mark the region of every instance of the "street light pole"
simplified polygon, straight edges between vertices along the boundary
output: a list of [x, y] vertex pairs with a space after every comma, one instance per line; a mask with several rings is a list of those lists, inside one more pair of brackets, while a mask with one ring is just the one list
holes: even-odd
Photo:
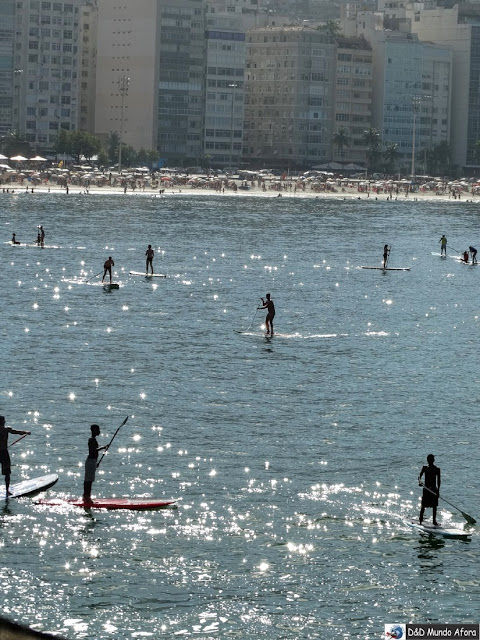
[[415, 176], [415, 155], [416, 133], [416, 116], [417, 110], [421, 103], [421, 96], [415, 95], [412, 98], [413, 123], [412, 140], [412, 150], [411, 169], [412, 181]]
[[125, 96], [128, 92], [130, 78], [124, 74], [119, 78], [118, 83], [121, 100], [120, 128], [119, 137], [118, 162], [118, 170], [119, 174], [121, 173], [122, 151], [123, 126], [124, 110], [124, 106]]
[[231, 99], [231, 129], [230, 152], [230, 169], [232, 166], [233, 149], [234, 131], [234, 106], [235, 90], [238, 86], [235, 82], [228, 85], [232, 90]]
[[[20, 80], [23, 73], [23, 69], [14, 69], [15, 83], [16, 99], [17, 121], [17, 132], [19, 136], [20, 134], [21, 113], [20, 104]], [[13, 124], [13, 111], [12, 113], [12, 126]]]

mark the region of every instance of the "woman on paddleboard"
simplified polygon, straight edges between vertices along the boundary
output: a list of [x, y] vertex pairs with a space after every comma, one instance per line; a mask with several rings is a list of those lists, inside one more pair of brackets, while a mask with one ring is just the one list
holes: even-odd
[[88, 456], [85, 463], [84, 489], [83, 496], [84, 501], [91, 501], [91, 492], [93, 483], [95, 479], [96, 470], [97, 466], [98, 454], [99, 451], [107, 448], [106, 446], [100, 447], [98, 446], [97, 437], [100, 433], [100, 428], [98, 424], [91, 424], [91, 436], [88, 441]]
[[8, 450], [8, 434], [30, 435], [31, 431], [17, 430], [5, 426], [5, 420], [4, 416], [0, 416], [0, 456], [1, 472], [5, 477], [6, 495], [8, 496], [12, 494], [9, 490], [10, 485], [11, 465], [10, 456]]

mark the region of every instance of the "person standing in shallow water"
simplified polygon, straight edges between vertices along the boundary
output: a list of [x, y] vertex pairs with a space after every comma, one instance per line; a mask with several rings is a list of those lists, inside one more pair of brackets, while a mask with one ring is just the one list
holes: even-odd
[[258, 308], [259, 310], [263, 309], [267, 309], [267, 314], [265, 322], [266, 326], [266, 335], [273, 336], [274, 331], [273, 330], [273, 321], [275, 314], [275, 308], [273, 300], [271, 300], [270, 293], [266, 293], [266, 300], [261, 298], [263, 306]]
[[[433, 512], [432, 520], [434, 526], [439, 526], [436, 518], [437, 512], [439, 493], [441, 482], [441, 475], [440, 468], [434, 464], [435, 459], [433, 454], [429, 454], [427, 457], [427, 461], [428, 465], [423, 466], [418, 477], [419, 486], [423, 486], [423, 491], [419, 521], [422, 525], [425, 508], [432, 508]], [[424, 476], [425, 480], [426, 481], [422, 482], [422, 477]]]
[[84, 501], [91, 501], [91, 492], [93, 483], [95, 479], [98, 456], [99, 451], [107, 448], [107, 445], [100, 447], [98, 446], [97, 437], [100, 433], [100, 428], [98, 424], [91, 424], [91, 436], [88, 441], [88, 456], [85, 463], [84, 487], [83, 496]]
[[154, 250], [153, 250], [151, 245], [148, 245], [148, 246], [145, 256], [146, 254], [146, 272], [148, 275], [149, 265], [151, 269], [151, 272], [152, 276], [154, 272], [153, 267]]
[[17, 430], [5, 426], [5, 417], [0, 415], [0, 457], [1, 471], [5, 478], [6, 494], [7, 496], [11, 495], [10, 489], [11, 465], [10, 456], [8, 450], [8, 438], [9, 434], [26, 435], [30, 435], [31, 431]]

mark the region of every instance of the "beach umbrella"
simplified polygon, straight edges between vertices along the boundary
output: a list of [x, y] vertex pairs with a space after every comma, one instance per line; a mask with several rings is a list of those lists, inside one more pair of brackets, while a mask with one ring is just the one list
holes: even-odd
[[43, 162], [47, 161], [47, 159], [42, 157], [38, 155], [34, 157], [29, 159], [29, 161], [32, 161]]
[[0, 154], [0, 160], [8, 160], [8, 157], [2, 154]]
[[13, 161], [18, 162], [25, 161], [28, 159], [20, 155], [16, 155], [18, 156], [11, 157], [10, 160]]

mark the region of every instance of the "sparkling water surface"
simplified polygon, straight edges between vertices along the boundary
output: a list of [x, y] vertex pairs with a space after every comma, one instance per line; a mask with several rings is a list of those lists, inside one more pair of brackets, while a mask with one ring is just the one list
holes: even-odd
[[[2, 294], [0, 408], [10, 426], [33, 432], [12, 448], [13, 482], [53, 472], [61, 477], [47, 497], [80, 496], [90, 423], [99, 422], [104, 445], [128, 414], [129, 418], [100, 467], [93, 490], [96, 497], [126, 496], [177, 499], [177, 507], [153, 512], [107, 512], [40, 506], [31, 497], [0, 503], [0, 568], [4, 616], [43, 631], [92, 640], [165, 637], [303, 639], [382, 638], [385, 622], [479, 622], [479, 537], [469, 541], [421, 538], [401, 521], [418, 515], [420, 491], [415, 480], [430, 451], [436, 455], [446, 498], [478, 519], [480, 514], [478, 476], [478, 354], [480, 269], [438, 256], [440, 235], [447, 234], [450, 255], [479, 242], [478, 203], [221, 196], [42, 195], [22, 193], [0, 197], [1, 240], [34, 241], [37, 224], [45, 226], [48, 249], [2, 245]], [[276, 304], [275, 338], [264, 338], [264, 313], [255, 309], [268, 291]], [[147, 244], [156, 248], [155, 269], [169, 277], [150, 279], [129, 275], [130, 270], [143, 270]], [[119, 290], [106, 291], [95, 276], [111, 254]], [[370, 271], [357, 267], [380, 265], [385, 242], [391, 244], [390, 266], [412, 271]], [[442, 522], [464, 526], [462, 515], [441, 501]]]

